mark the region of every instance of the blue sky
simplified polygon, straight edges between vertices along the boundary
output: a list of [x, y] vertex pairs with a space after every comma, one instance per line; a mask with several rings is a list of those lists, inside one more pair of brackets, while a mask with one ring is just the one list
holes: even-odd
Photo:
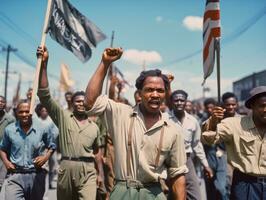
[[[172, 0], [118, 0], [114, 1], [100, 0], [95, 1], [83, 0], [70, 0], [70, 3], [97, 25], [108, 37], [93, 50], [92, 58], [83, 65], [73, 54], [59, 45], [48, 36], [46, 42], [50, 54], [49, 67], [49, 73], [59, 77], [60, 71], [60, 62], [68, 65], [75, 83], [74, 89], [84, 90], [89, 79], [99, 63], [103, 50], [110, 45], [111, 32], [115, 30], [114, 46], [121, 46], [125, 52], [124, 56], [115, 64], [123, 72], [127, 80], [133, 85], [136, 78], [142, 69], [144, 60], [146, 64], [146, 69], [158, 68], [167, 73], [172, 73], [175, 77], [172, 87], [176, 89], [183, 89], [187, 91], [191, 99], [202, 97], [202, 89], [201, 84], [203, 75], [202, 71], [202, 57], [201, 53], [183, 61], [172, 62], [203, 48], [202, 43], [201, 18], [204, 12], [205, 1], [195, 0], [184, 1]], [[222, 92], [232, 91], [232, 82], [252, 73], [266, 69], [266, 18], [265, 14], [266, 4], [265, 0], [236, 0], [232, 1], [220, 1], [222, 30], [221, 53], [221, 80]], [[28, 0], [24, 1], [14, 0], [0, 0], [0, 44], [2, 48], [7, 43], [14, 47], [35, 66], [36, 61], [35, 52], [40, 41], [47, 0]], [[10, 71], [22, 72], [22, 87], [21, 96], [24, 97], [26, 90], [31, 84], [34, 74], [34, 67], [27, 65], [11, 53], [10, 58]], [[0, 94], [4, 94], [4, 74], [6, 59], [6, 52], [0, 52]], [[8, 99], [12, 98], [18, 78], [16, 74], [10, 74]], [[211, 88], [211, 95], [216, 95], [216, 71], [207, 79], [206, 86]], [[52, 92], [58, 89], [58, 80], [50, 77], [50, 85]], [[123, 95], [131, 100], [135, 88], [126, 88]], [[259, 19], [252, 19], [264, 11]], [[246, 31], [241, 30], [248, 26]], [[234, 38], [234, 34], [240, 35]]]

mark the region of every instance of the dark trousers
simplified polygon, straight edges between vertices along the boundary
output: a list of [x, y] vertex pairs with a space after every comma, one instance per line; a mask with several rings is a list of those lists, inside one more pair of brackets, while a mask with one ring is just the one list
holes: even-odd
[[230, 197], [229, 196], [227, 197], [226, 187], [227, 169], [227, 165], [226, 156], [224, 155], [220, 156], [222, 157], [217, 157], [216, 155], [216, 151], [211, 151], [206, 153], [207, 158], [208, 162], [214, 173], [214, 177], [211, 179], [205, 178], [206, 187], [207, 197], [208, 200], [214, 200], [212, 199], [219, 200], [226, 200]]
[[233, 175], [233, 180], [231, 190], [231, 194], [230, 199], [233, 200], [266, 200], [266, 177], [262, 177], [260, 178], [253, 176], [248, 175], [241, 172], [237, 170], [234, 170]]

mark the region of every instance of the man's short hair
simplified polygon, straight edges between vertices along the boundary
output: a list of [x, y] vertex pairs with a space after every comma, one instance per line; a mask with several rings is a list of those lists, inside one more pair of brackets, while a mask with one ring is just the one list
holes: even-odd
[[70, 95], [72, 96], [74, 94], [70, 91], [67, 91], [65, 94], [65, 96]]
[[141, 90], [143, 88], [143, 84], [146, 78], [149, 77], [160, 77], [162, 78], [164, 83], [165, 89], [168, 89], [169, 80], [168, 80], [167, 76], [161, 73], [161, 70], [157, 69], [153, 70], [142, 71], [139, 76], [136, 80], [136, 81], [135, 85], [138, 90]]
[[216, 105], [216, 102], [214, 98], [209, 98], [205, 99], [204, 103], [204, 107], [208, 107], [206, 106], [210, 104]]
[[172, 100], [172, 99], [175, 95], [180, 94], [184, 96], [187, 101], [188, 93], [183, 90], [176, 90], [173, 92], [172, 93], [170, 97], [170, 100]]
[[78, 91], [74, 93], [71, 98], [71, 102], [73, 103], [76, 96], [85, 96], [85, 92], [83, 91]]
[[36, 106], [35, 111], [38, 117], [40, 117], [41, 110], [46, 107], [42, 104], [40, 103]]
[[238, 100], [235, 94], [231, 92], [227, 92], [223, 94], [222, 97], [222, 102], [224, 103], [227, 99], [231, 98], [235, 98], [237, 102]]
[[28, 99], [20, 99], [16, 107], [16, 111], [18, 109], [21, 104], [26, 103], [30, 105], [30, 101], [29, 103]]

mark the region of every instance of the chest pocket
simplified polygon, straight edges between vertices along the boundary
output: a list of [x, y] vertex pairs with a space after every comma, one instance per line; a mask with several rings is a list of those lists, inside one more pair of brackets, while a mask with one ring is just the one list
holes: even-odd
[[240, 138], [240, 142], [239, 140], [240, 144], [239, 143], [240, 147], [240, 152], [245, 155], [254, 155], [255, 153], [255, 142], [256, 138], [254, 137], [241, 135]]
[[97, 133], [95, 134], [93, 130], [89, 131], [83, 131], [79, 133], [79, 139], [84, 148], [89, 149], [91, 149], [93, 145], [94, 144], [97, 137]]

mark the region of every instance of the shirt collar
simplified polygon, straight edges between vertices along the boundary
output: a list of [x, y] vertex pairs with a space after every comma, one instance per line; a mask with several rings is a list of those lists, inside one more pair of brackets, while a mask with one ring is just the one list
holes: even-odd
[[[164, 125], [168, 125], [168, 121], [169, 119], [168, 115], [163, 113], [160, 110], [160, 114], [161, 118], [156, 124], [159, 124], [157, 125], [156, 126], [156, 127]], [[141, 111], [140, 110], [140, 104], [137, 104], [137, 105], [133, 107], [133, 112], [131, 113], [131, 117], [138, 116], [143, 120], [144, 123], [144, 117]]]
[[[27, 133], [31, 133], [32, 132], [36, 133], [37, 128], [36, 124], [32, 122], [32, 124], [30, 128], [27, 132]], [[21, 127], [19, 123], [19, 121], [16, 121], [15, 125], [16, 127], [16, 131], [23, 132], [24, 132]]]

